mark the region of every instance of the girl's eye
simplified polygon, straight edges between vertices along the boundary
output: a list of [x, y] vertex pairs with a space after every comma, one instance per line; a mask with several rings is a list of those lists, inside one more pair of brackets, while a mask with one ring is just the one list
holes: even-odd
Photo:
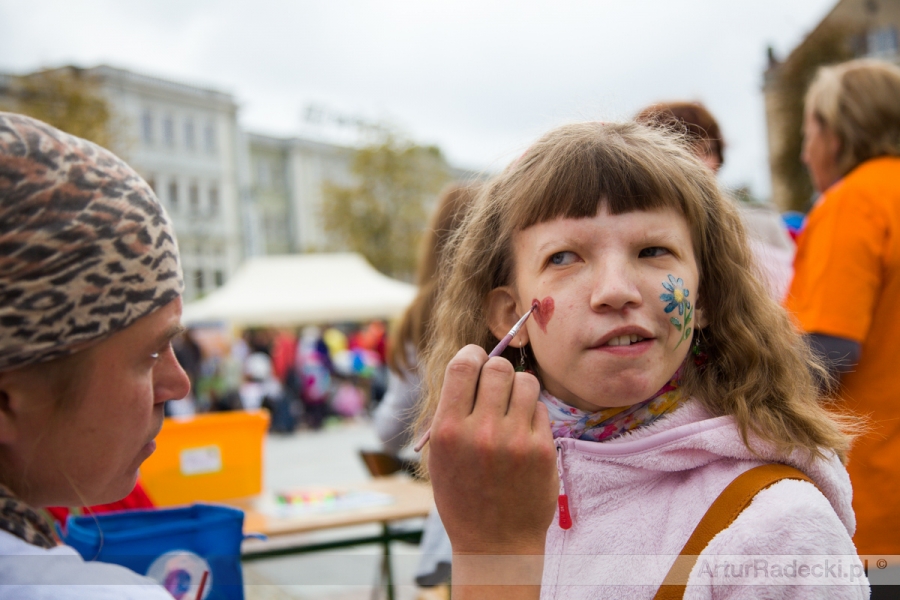
[[574, 253], [569, 251], [563, 251], [553, 254], [550, 258], [550, 263], [559, 266], [563, 266], [574, 263], [578, 256]]
[[641, 250], [639, 254], [639, 258], [655, 257], [659, 257], [669, 253], [668, 249], [661, 247], [650, 247]]

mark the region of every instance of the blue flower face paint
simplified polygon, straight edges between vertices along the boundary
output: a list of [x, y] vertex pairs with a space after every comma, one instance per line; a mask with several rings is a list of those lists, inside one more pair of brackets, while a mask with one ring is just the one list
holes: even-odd
[[667, 304], [664, 308], [665, 313], [671, 313], [677, 309], [679, 316], [683, 316], [683, 322], [676, 316], [671, 316], [670, 321], [675, 328], [681, 333], [681, 337], [673, 350], [678, 348], [683, 341], [690, 339], [692, 331], [692, 323], [694, 311], [694, 307], [688, 298], [689, 294], [689, 290], [684, 287], [684, 281], [680, 278], [675, 278], [672, 274], [668, 274], [668, 281], [661, 284], [667, 292], [660, 295], [660, 300]]

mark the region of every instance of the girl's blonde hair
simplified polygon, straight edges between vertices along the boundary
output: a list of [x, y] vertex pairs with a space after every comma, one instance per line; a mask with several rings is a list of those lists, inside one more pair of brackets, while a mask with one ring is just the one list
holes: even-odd
[[805, 103], [806, 109], [840, 140], [841, 145], [837, 159], [837, 165], [841, 175], [845, 175], [864, 161], [881, 156], [900, 156], [900, 68], [890, 63], [872, 59], [858, 59], [836, 65], [820, 68], [806, 94]]
[[[488, 327], [485, 301], [491, 289], [512, 283], [514, 260], [512, 242], [514, 234], [535, 224], [561, 218], [592, 218], [603, 205], [613, 214], [670, 207], [683, 214], [690, 228], [700, 276], [697, 305], [708, 319], [708, 326], [694, 335], [709, 359], [701, 368], [688, 359], [682, 379], [683, 390], [700, 401], [713, 415], [733, 415], [747, 446], [751, 432], [783, 454], [804, 448], [812, 459], [831, 449], [844, 460], [851, 438], [841, 430], [854, 423], [849, 418], [832, 415], [820, 406], [813, 373], [825, 374], [784, 310], [771, 299], [753, 271], [744, 229], [733, 203], [722, 196], [712, 173], [693, 156], [684, 140], [674, 134], [635, 123], [612, 124], [593, 122], [562, 126], [544, 136], [518, 160], [484, 187], [451, 243], [444, 271], [445, 280], [435, 313], [433, 344], [425, 358], [428, 397], [416, 425], [420, 432], [429, 423], [437, 405], [446, 365], [461, 347], [473, 342], [488, 350], [497, 342]], [[505, 354], [515, 360], [512, 347]]]

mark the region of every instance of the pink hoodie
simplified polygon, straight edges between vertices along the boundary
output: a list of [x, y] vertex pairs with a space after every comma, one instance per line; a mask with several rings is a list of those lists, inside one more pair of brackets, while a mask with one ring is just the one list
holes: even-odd
[[804, 465], [799, 454], [781, 458], [760, 442], [753, 444], [760, 456], [754, 456], [743, 443], [732, 417], [711, 417], [699, 403], [692, 400], [668, 416], [614, 440], [599, 443], [568, 439], [557, 439], [561, 487], [567, 495], [573, 525], [567, 531], [559, 526], [559, 514], [548, 532], [542, 599], [652, 598], [676, 556], [714, 499], [738, 474], [766, 462], [784, 462], [803, 470], [819, 487], [797, 480], [782, 481], [760, 492], [732, 525], [715, 537], [700, 556], [690, 578], [685, 598], [869, 598], [868, 584], [851, 539], [855, 527], [850, 482], [846, 470], [836, 457]]

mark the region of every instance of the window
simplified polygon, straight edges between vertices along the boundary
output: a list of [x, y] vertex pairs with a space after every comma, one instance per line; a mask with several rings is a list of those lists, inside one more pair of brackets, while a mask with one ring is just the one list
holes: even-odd
[[148, 185], [153, 191], [155, 193], [157, 192], [156, 183], [156, 179], [154, 175], [148, 175], [145, 180]]
[[141, 123], [141, 133], [143, 142], [148, 145], [152, 144], [154, 140], [153, 129], [153, 117], [152, 113], [149, 109], [145, 109], [142, 114]]
[[174, 121], [172, 115], [167, 115], [163, 121], [163, 139], [166, 146], [172, 148], [175, 144], [175, 140]]
[[169, 183], [168, 188], [168, 193], [169, 203], [173, 210], [177, 208], [179, 200], [178, 195], [178, 186], [177, 182], [173, 180]]
[[216, 184], [212, 184], [208, 192], [209, 210], [211, 215], [217, 214], [219, 209], [219, 193]]
[[195, 215], [199, 213], [199, 189], [197, 183], [192, 183], [189, 188], [189, 207], [190, 213]]
[[261, 158], [257, 160], [257, 185], [261, 188], [269, 188], [271, 184], [270, 179], [271, 172], [268, 160]]
[[210, 154], [215, 154], [216, 150], [216, 135], [214, 122], [211, 120], [206, 123], [204, 130], [204, 143], [206, 152]]
[[187, 149], [192, 150], [195, 148], [195, 130], [194, 123], [193, 119], [189, 117], [185, 120], [184, 125], [184, 144]]
[[223, 286], [224, 284], [224, 272], [220, 270], [216, 270], [214, 273], [214, 278], [216, 288]]
[[197, 269], [194, 273], [194, 277], [196, 288], [199, 293], [203, 293], [204, 285], [204, 274], [201, 269]]

